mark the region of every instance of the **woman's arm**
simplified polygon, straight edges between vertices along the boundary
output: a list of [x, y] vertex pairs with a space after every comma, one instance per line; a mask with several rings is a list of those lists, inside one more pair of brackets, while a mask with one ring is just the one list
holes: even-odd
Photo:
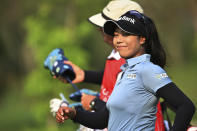
[[108, 123], [109, 113], [105, 105], [102, 106], [104, 107], [96, 112], [91, 112], [83, 110], [77, 109], [76, 110], [76, 115], [74, 119], [72, 120], [75, 122], [77, 122], [87, 127], [94, 129], [103, 129], [107, 127]]
[[97, 97], [91, 101], [90, 104], [91, 110], [94, 110], [96, 112], [102, 109], [106, 106], [106, 102], [102, 101], [99, 97]]
[[193, 115], [195, 111], [195, 107], [191, 100], [172, 82], [159, 89], [158, 90], [156, 93], [157, 96], [162, 98], [171, 105], [176, 108], [176, 115], [172, 129], [172, 131], [186, 131], [188, 127]]
[[74, 108], [66, 107], [63, 106], [59, 108], [56, 114], [56, 119], [58, 123], [64, 123], [65, 120], [70, 119], [83, 125], [90, 128], [97, 129], [103, 129], [107, 127], [108, 123], [109, 113], [105, 105], [100, 111], [96, 112], [91, 112], [83, 110], [80, 106], [79, 108], [77, 107]]

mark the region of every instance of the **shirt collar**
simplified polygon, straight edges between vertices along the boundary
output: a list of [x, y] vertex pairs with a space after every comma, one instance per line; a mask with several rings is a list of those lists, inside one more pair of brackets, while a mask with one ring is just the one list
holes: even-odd
[[152, 57], [148, 54], [144, 54], [142, 55], [137, 57], [131, 58], [126, 60], [126, 64], [122, 65], [121, 68], [123, 70], [124, 70], [129, 66], [133, 66], [139, 63], [146, 61], [150, 61], [150, 57]]
[[109, 59], [114, 59], [119, 60], [121, 58], [118, 52], [114, 50], [112, 50], [111, 54], [106, 58]]

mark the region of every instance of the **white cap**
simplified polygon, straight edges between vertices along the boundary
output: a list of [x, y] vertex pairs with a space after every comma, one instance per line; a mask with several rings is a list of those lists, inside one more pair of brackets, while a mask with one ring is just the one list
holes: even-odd
[[112, 20], [118, 20], [119, 17], [125, 13], [130, 10], [136, 10], [141, 13], [143, 13], [143, 10], [141, 6], [136, 2], [129, 0], [113, 0], [111, 1], [107, 4], [107, 5], [102, 11], [102, 13], [99, 13], [88, 18], [88, 19], [91, 23], [96, 25], [100, 27], [104, 27], [103, 26], [106, 21], [111, 19]]

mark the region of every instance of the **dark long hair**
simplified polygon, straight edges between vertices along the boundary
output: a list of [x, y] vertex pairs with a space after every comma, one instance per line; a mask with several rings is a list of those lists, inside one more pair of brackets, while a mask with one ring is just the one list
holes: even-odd
[[144, 45], [145, 47], [145, 52], [151, 55], [151, 62], [152, 62], [157, 65], [158, 65], [163, 68], [165, 67], [166, 63], [166, 54], [164, 49], [161, 43], [160, 42], [158, 34], [156, 27], [154, 23], [149, 17], [145, 16], [145, 22], [146, 34], [145, 38], [146, 36], [146, 41]]

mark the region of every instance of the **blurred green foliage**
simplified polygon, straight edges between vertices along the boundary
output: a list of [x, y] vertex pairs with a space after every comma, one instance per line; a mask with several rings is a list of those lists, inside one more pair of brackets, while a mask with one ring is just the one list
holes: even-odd
[[[22, 0], [1, 0], [0, 9], [0, 59], [1, 57], [0, 72], [1, 93], [0, 110], [0, 130], [31, 131], [73, 131], [77, 129], [78, 125], [69, 120], [64, 125], [58, 125], [53, 117], [50, 113], [49, 102], [50, 98], [59, 97], [60, 92], [64, 93], [67, 98], [70, 93], [75, 91], [70, 85], [66, 85], [51, 77], [49, 71], [43, 68], [43, 63], [47, 55], [55, 48], [63, 48], [66, 56], [77, 65], [84, 69], [99, 70], [103, 69], [106, 57], [111, 50], [103, 41], [95, 26], [91, 25], [87, 20], [87, 18], [99, 12], [110, 1], [93, 0], [44, 0], [40, 1]], [[158, 29], [162, 43], [163, 42], [168, 54], [168, 64], [167, 71], [172, 79], [192, 100], [197, 107], [196, 86], [196, 76], [197, 72], [196, 68], [197, 64], [197, 18], [196, 14], [197, 10], [195, 5], [197, 4], [195, 0], [183, 1], [174, 0], [174, 1], [165, 0], [165, 1], [160, 0], [156, 1], [152, 0], [146, 1], [138, 0], [144, 9], [146, 14], [153, 18]], [[89, 88], [99, 91], [99, 86], [83, 83], [76, 86], [80, 87]], [[196, 113], [191, 123], [197, 125], [197, 117]], [[170, 112], [172, 120], [175, 114]]]

